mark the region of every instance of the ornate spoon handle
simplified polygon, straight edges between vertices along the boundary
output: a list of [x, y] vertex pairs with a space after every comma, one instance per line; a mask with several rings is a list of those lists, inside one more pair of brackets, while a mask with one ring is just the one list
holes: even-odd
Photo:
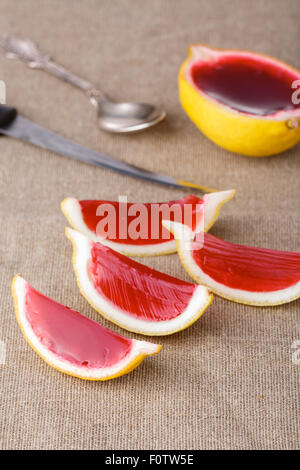
[[16, 36], [4, 35], [0, 40], [0, 44], [5, 54], [9, 58], [18, 58], [27, 63], [29, 67], [41, 69], [48, 72], [57, 77], [79, 88], [87, 93], [90, 98], [102, 94], [97, 91], [91, 83], [70, 72], [60, 65], [51, 60], [49, 55], [43, 54], [31, 40], [27, 39], [23, 39]]

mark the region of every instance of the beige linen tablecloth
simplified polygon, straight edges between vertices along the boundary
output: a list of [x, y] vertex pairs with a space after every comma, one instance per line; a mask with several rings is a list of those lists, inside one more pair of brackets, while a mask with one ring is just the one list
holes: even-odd
[[[4, 449], [263, 449], [299, 448], [299, 385], [300, 367], [292, 359], [292, 342], [300, 340], [299, 301], [273, 308], [253, 308], [228, 302], [216, 296], [210, 308], [200, 320], [186, 331], [170, 337], [158, 338], [163, 347], [160, 354], [147, 360], [130, 375], [107, 382], [87, 382], [64, 375], [47, 366], [27, 345], [16, 323], [10, 291], [10, 281], [18, 271], [39, 290], [121, 333], [138, 337], [108, 323], [92, 310], [77, 289], [71, 263], [71, 246], [63, 233], [66, 222], [59, 208], [63, 197], [116, 199], [120, 195], [127, 195], [130, 201], [158, 201], [182, 197], [182, 192], [138, 181], [96, 168], [2, 137], [0, 141], [0, 338], [6, 347], [6, 361], [0, 367], [0, 447]], [[300, 6], [298, 0], [247, 1], [197, 0], [114, 1], [0, 0], [0, 31], [19, 34], [37, 41], [42, 49], [61, 63], [97, 84], [117, 99], [149, 101], [164, 105], [169, 118], [155, 129], [133, 136], [115, 136], [97, 130], [94, 109], [80, 92], [42, 72], [31, 70], [20, 62], [7, 60], [0, 53], [0, 79], [6, 82], [8, 103], [17, 106], [20, 112], [38, 123], [90, 147], [146, 168], [222, 189], [237, 188], [237, 195], [223, 210], [212, 232], [230, 241], [278, 249], [299, 251], [299, 145], [282, 155], [263, 159], [253, 159], [232, 154], [217, 147], [203, 136], [189, 120], [181, 108], [177, 96], [177, 73], [191, 43], [203, 42], [217, 47], [250, 49], [272, 55], [300, 69]], [[176, 255], [145, 259], [147, 264], [181, 278], [188, 279]]]

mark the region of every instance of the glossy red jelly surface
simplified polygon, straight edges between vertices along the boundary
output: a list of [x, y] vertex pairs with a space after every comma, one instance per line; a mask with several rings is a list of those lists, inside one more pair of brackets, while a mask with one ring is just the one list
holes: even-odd
[[63, 305], [52, 300], [38, 292], [29, 285], [27, 289], [25, 304], [26, 308], [26, 317], [36, 335], [44, 346], [61, 358], [70, 362], [75, 365], [90, 368], [101, 368], [110, 366], [120, 361], [130, 352], [132, 345], [132, 340], [123, 337], [105, 328], [96, 322]]
[[299, 104], [293, 104], [292, 99], [292, 94], [295, 90], [292, 89], [292, 82], [300, 77], [295, 71], [295, 73], [282, 67], [259, 58], [236, 56], [228, 56], [224, 55], [216, 60], [208, 63], [200, 63], [193, 66], [191, 72], [194, 84], [210, 96], [223, 103], [231, 107], [240, 111], [252, 114], [263, 115], [273, 114], [281, 110], [289, 110], [294, 109], [300, 106]]
[[205, 232], [203, 248], [193, 251], [193, 257], [196, 262], [206, 274], [218, 282], [232, 288], [255, 292], [267, 292], [274, 291], [290, 287], [300, 281], [300, 253], [287, 252], [246, 246], [230, 243]]
[[101, 243], [93, 243], [91, 253], [90, 273], [94, 286], [101, 295], [118, 307], [136, 318], [152, 321], [156, 321], [169, 320], [178, 316], [185, 310], [195, 290], [196, 286], [152, 269], [116, 252], [108, 247], [103, 246]]
[[[130, 203], [122, 207], [126, 215], [123, 215], [121, 203], [115, 201], [85, 200], [79, 201], [84, 221], [88, 228], [93, 232], [109, 240], [124, 244], [149, 245], [166, 242], [173, 238], [172, 234], [162, 226], [162, 220], [165, 219], [185, 223], [194, 229], [203, 213], [203, 201], [195, 196], [191, 195], [179, 200], [172, 201], [161, 203], [153, 203], [137, 204]], [[187, 211], [187, 215], [192, 214], [191, 218], [184, 219], [184, 206], [189, 203], [191, 211]], [[106, 225], [102, 226], [101, 221], [105, 218], [111, 226]], [[115, 222], [115, 228], [113, 236], [110, 236], [110, 230]], [[136, 227], [135, 221], [138, 216], [139, 222]], [[129, 230], [130, 224], [133, 229], [133, 233]], [[175, 209], [170, 211], [171, 206]], [[140, 210], [138, 206], [143, 206]], [[112, 216], [107, 218], [108, 214]]]

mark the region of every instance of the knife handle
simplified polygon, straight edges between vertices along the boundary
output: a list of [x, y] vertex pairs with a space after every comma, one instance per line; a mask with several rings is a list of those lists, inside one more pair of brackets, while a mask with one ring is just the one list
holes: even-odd
[[17, 115], [17, 111], [16, 108], [15, 108], [1, 104], [0, 105], [0, 129], [7, 126], [15, 119]]

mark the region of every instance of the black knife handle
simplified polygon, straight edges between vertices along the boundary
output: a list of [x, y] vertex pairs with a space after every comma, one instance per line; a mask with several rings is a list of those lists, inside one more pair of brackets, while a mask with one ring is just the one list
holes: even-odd
[[5, 127], [9, 125], [15, 119], [17, 115], [17, 111], [16, 108], [0, 104], [0, 129]]

